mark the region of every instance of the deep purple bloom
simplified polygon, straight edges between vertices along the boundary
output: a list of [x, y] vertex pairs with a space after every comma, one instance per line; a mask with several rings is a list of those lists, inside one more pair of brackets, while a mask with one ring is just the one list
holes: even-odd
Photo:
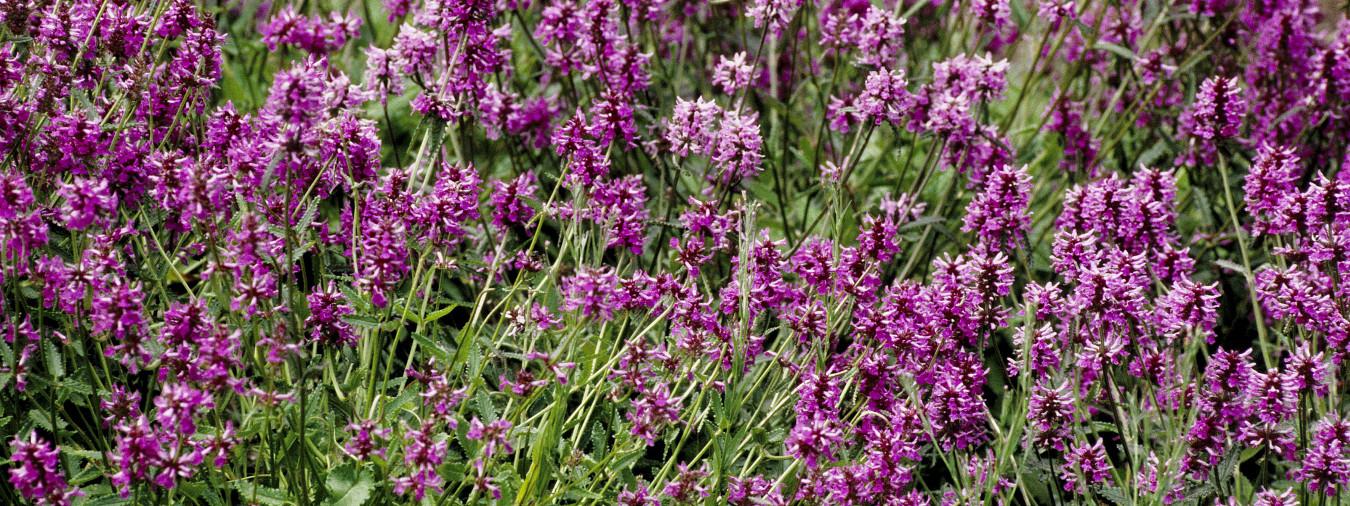
[[314, 341], [337, 346], [351, 346], [356, 344], [357, 338], [353, 331], [351, 324], [342, 318], [355, 312], [346, 302], [343, 294], [335, 290], [334, 284], [330, 281], [324, 289], [317, 289], [307, 296], [310, 314], [305, 321], [306, 326], [310, 328], [310, 338]]
[[1207, 141], [1212, 141], [1236, 136], [1242, 124], [1247, 105], [1235, 77], [1220, 77], [1208, 77], [1201, 85], [1190, 113], [1195, 126], [1193, 131], [1196, 136]]
[[[1094, 444], [1090, 445], [1075, 443], [1065, 457], [1066, 464], [1061, 476], [1064, 481], [1064, 490], [1076, 492], [1082, 494], [1087, 492], [1087, 485], [1102, 483], [1110, 479], [1111, 466], [1107, 459], [1102, 440], [1098, 439]], [[1080, 482], [1080, 476], [1085, 482]]]
[[1031, 194], [1031, 179], [1025, 167], [1019, 168], [1006, 165], [995, 169], [988, 175], [983, 189], [968, 205], [962, 231], [975, 232], [982, 242], [996, 248], [1014, 248], [1022, 241], [1030, 226], [1030, 217], [1027, 209]]
[[46, 441], [38, 437], [37, 433], [32, 431], [26, 441], [15, 437], [11, 442], [13, 468], [9, 470], [9, 481], [23, 497], [37, 504], [45, 506], [68, 506], [73, 498], [85, 495], [80, 490], [69, 486], [60, 465], [59, 451]]
[[492, 222], [494, 226], [504, 229], [510, 226], [527, 224], [535, 216], [535, 209], [531, 206], [529, 201], [535, 198], [538, 190], [534, 173], [527, 171], [508, 181], [498, 180], [492, 182], [493, 190], [491, 197], [492, 215]]

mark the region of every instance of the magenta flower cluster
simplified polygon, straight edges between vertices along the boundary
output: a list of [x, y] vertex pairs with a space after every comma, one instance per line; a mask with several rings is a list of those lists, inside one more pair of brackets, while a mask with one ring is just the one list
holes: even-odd
[[1336, 504], [1350, 497], [1350, 426], [1345, 397], [1350, 338], [1350, 165], [1350, 19], [1328, 2], [981, 0], [385, 0], [381, 2], [0, 0], [0, 436], [7, 440], [2, 504], [621, 504], [625, 505]]

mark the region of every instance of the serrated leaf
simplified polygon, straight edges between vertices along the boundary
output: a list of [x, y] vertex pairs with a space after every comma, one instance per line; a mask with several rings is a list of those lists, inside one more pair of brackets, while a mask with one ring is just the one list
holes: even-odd
[[[38, 426], [49, 432], [52, 432], [56, 431], [48, 411], [43, 410], [28, 410], [28, 416], [31, 421]], [[63, 428], [67, 425], [58, 416], [56, 419], [58, 425]]]
[[897, 230], [901, 232], [926, 226], [927, 225], [941, 223], [947, 218], [939, 216], [923, 216], [900, 226]]
[[291, 503], [286, 493], [280, 490], [240, 480], [232, 483], [232, 485], [241, 495], [246, 501], [268, 506], [284, 506]]
[[368, 318], [353, 316], [345, 316], [341, 318], [346, 322], [355, 326], [370, 330], [379, 329], [380, 327], [380, 323], [374, 320]]
[[1132, 503], [1120, 488], [1112, 486], [1113, 487], [1102, 487], [1097, 490], [1098, 495], [1102, 496], [1117, 506], [1126, 506]]
[[608, 438], [608, 432], [604, 425], [600, 420], [596, 420], [592, 425], [591, 433], [592, 455], [601, 456], [605, 454], [607, 450]]
[[1127, 48], [1111, 43], [1102, 41], [1098, 41], [1094, 46], [1095, 49], [1105, 50], [1132, 61], [1138, 59], [1134, 52]]
[[474, 401], [479, 414], [487, 422], [494, 422], [498, 420], [498, 414], [494, 405], [485, 393], [485, 390], [480, 388], [476, 390], [474, 397]]
[[618, 472], [630, 469], [645, 452], [644, 450], [632, 450], [622, 453], [621, 456], [615, 458], [607, 467], [611, 471]]
[[330, 500], [325, 503], [331, 506], [361, 506], [368, 500], [374, 487], [374, 481], [370, 471], [363, 469], [359, 470], [355, 469], [349, 464], [338, 468], [329, 473], [325, 481], [326, 486], [330, 495]]
[[225, 503], [216, 490], [204, 483], [196, 482], [180, 482], [177, 487], [180, 493], [191, 498], [202, 500], [211, 505], [222, 505]]
[[414, 389], [403, 389], [401, 393], [389, 402], [385, 407], [386, 411], [391, 412], [395, 412], [401, 409], [420, 394]]
[[316, 198], [312, 198], [308, 204], [304, 212], [296, 224], [300, 229], [307, 229], [317, 216], [319, 200]]
[[61, 382], [61, 388], [67, 391], [86, 396], [93, 395], [93, 390], [91, 386], [84, 382], [76, 379], [67, 379]]
[[1231, 261], [1222, 259], [1217, 259], [1212, 262], [1219, 266], [1237, 273], [1246, 275], [1247, 271], [1246, 268]]
[[420, 333], [413, 332], [412, 338], [425, 350], [432, 355], [439, 363], [450, 363], [450, 355], [447, 351], [440, 347], [440, 344], [434, 341], [429, 337]]
[[468, 363], [471, 371], [476, 371], [480, 370], [480, 367], [483, 357], [481, 349], [476, 341], [471, 341], [468, 345]]
[[98, 460], [102, 458], [102, 454], [96, 451], [75, 449], [65, 446], [60, 448], [61, 453], [67, 455], [84, 460]]
[[1183, 496], [1179, 501], [1193, 501], [1212, 495], [1217, 490], [1213, 483], [1209, 482], [1203, 482], [1187, 488], [1183, 494]]
[[59, 378], [64, 377], [65, 371], [60, 351], [53, 340], [47, 339], [42, 341], [43, 352], [48, 372], [54, 378]]
[[423, 320], [423, 324], [428, 324], [434, 322], [447, 315], [455, 309], [462, 306], [462, 303], [455, 302], [429, 314]]
[[76, 503], [82, 506], [118, 506], [132, 503], [129, 497], [125, 499], [110, 491], [109, 493], [96, 495], [91, 493], [89, 489], [85, 489], [84, 492], [89, 495], [87, 499]]

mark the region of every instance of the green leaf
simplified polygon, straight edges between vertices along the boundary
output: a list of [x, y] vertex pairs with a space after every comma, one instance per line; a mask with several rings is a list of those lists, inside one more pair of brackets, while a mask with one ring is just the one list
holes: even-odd
[[53, 378], [60, 378], [65, 375], [65, 371], [61, 355], [59, 350], [56, 346], [54, 340], [47, 339], [42, 342], [47, 369]]
[[[53, 426], [52, 420], [48, 411], [44, 410], [28, 410], [29, 418], [33, 423], [49, 432], [54, 432], [56, 427]], [[56, 419], [56, 426], [64, 428], [68, 425], [58, 416]]]
[[618, 472], [630, 469], [634, 463], [643, 456], [646, 450], [642, 449], [628, 451], [621, 454], [617, 457], [609, 464], [608, 469], [615, 472]]
[[1098, 494], [1112, 503], [1118, 506], [1126, 506], [1133, 503], [1130, 500], [1119, 487], [1102, 487], [1096, 491]]
[[318, 209], [319, 199], [313, 197], [307, 205], [306, 209], [297, 223], [298, 226], [305, 230], [309, 229], [309, 225], [313, 223], [317, 215]]
[[404, 408], [404, 406], [410, 404], [419, 394], [417, 390], [409, 388], [401, 389], [401, 393], [393, 399], [389, 401], [385, 408], [386, 412], [393, 413]]
[[481, 370], [481, 365], [483, 357], [481, 348], [476, 341], [473, 341], [468, 344], [469, 347], [468, 352], [468, 362], [471, 371], [477, 371]]
[[412, 338], [429, 353], [440, 363], [449, 363], [451, 359], [450, 354], [440, 346], [440, 344], [434, 341], [429, 337], [420, 333], [413, 332]]
[[60, 449], [62, 454], [68, 455], [79, 459], [95, 461], [102, 458], [102, 454], [96, 451], [75, 449], [63, 445]]
[[897, 231], [901, 232], [926, 226], [927, 225], [941, 223], [947, 219], [941, 216], [924, 216], [899, 226]]
[[1223, 268], [1245, 275], [1247, 272], [1246, 268], [1231, 261], [1222, 259], [1217, 259], [1213, 261], [1213, 263]]
[[358, 470], [349, 464], [335, 469], [330, 472], [326, 479], [325, 484], [330, 495], [330, 499], [326, 504], [333, 506], [361, 506], [368, 500], [374, 487], [374, 481], [371, 472], [364, 469]]
[[213, 506], [223, 506], [224, 502], [217, 491], [206, 483], [196, 482], [183, 482], [178, 484], [178, 488], [179, 492], [188, 497], [203, 500], [207, 503]]
[[1138, 58], [1133, 51], [1121, 46], [1107, 42], [1100, 41], [1093, 45], [1095, 49], [1106, 50], [1129, 60], [1135, 60]]
[[452, 312], [455, 309], [462, 306], [463, 304], [456, 302], [429, 314], [423, 320], [423, 324], [428, 324], [436, 321]]
[[379, 329], [381, 325], [377, 321], [367, 318], [352, 316], [345, 316], [341, 318], [346, 322], [355, 326], [370, 330]]
[[267, 506], [283, 506], [291, 504], [286, 493], [280, 490], [240, 480], [232, 483], [233, 487], [239, 492], [245, 501]]
[[118, 506], [132, 503], [129, 498], [126, 499], [122, 498], [110, 490], [105, 494], [96, 494], [87, 488], [83, 491], [90, 495], [86, 500], [74, 502], [80, 506]]
[[61, 382], [61, 387], [65, 392], [88, 396], [93, 395], [93, 390], [91, 386], [77, 379], [66, 379]]
[[485, 421], [490, 423], [498, 420], [498, 414], [494, 405], [488, 397], [483, 389], [477, 389], [475, 393], [474, 400], [479, 414]]
[[603, 455], [607, 452], [608, 432], [600, 420], [596, 420], [592, 425], [591, 434], [592, 454], [598, 457]]

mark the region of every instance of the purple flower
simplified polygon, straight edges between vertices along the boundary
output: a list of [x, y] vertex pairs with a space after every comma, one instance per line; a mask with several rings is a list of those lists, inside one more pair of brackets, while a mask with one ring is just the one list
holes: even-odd
[[1016, 25], [1012, 22], [1011, 10], [1008, 0], [973, 0], [964, 5], [968, 5], [973, 18], [972, 22], [985, 34], [991, 36], [988, 46], [992, 50], [997, 50], [1011, 42], [1016, 38]]
[[404, 465], [407, 469], [408, 475], [392, 478], [394, 493], [401, 496], [411, 493], [413, 499], [419, 502], [424, 498], [429, 490], [439, 494], [442, 490], [443, 479], [438, 473], [437, 469], [445, 459], [448, 451], [448, 442], [445, 438], [437, 440], [435, 423], [431, 418], [424, 421], [420, 428], [408, 430], [405, 438], [406, 444], [404, 448]]
[[1076, 3], [1072, 0], [1040, 0], [1038, 3], [1038, 17], [1047, 20], [1051, 31], [1057, 31], [1066, 18], [1076, 18]]
[[578, 109], [577, 113], [560, 128], [553, 133], [552, 143], [557, 153], [568, 157], [566, 184], [570, 187], [585, 187], [608, 175], [611, 167], [609, 159], [604, 153], [604, 148], [594, 138], [593, 130], [582, 111]]
[[591, 132], [601, 146], [609, 145], [618, 138], [622, 138], [627, 146], [631, 147], [635, 145], [634, 141], [636, 137], [636, 125], [633, 113], [632, 98], [618, 94], [612, 90], [607, 90], [593, 105], [590, 111], [591, 122]]
[[747, 15], [753, 19], [755, 28], [764, 28], [776, 37], [781, 36], [783, 31], [792, 20], [802, 4], [802, 0], [754, 0], [747, 10]]
[[94, 225], [109, 226], [118, 208], [118, 197], [110, 192], [108, 182], [101, 178], [76, 177], [72, 182], [61, 185], [56, 193], [65, 201], [60, 210], [60, 217], [67, 227], [76, 230], [82, 230]]
[[402, 94], [404, 87], [400, 70], [397, 66], [399, 55], [395, 48], [383, 49], [373, 46], [366, 49], [366, 70], [364, 76], [364, 88], [383, 103], [387, 103], [388, 97]]
[[717, 138], [716, 125], [722, 114], [721, 109], [713, 102], [700, 98], [690, 101], [677, 97], [673, 115], [667, 123], [665, 138], [676, 155], [683, 157], [693, 154], [706, 156], [712, 153]]
[[889, 8], [874, 6], [869, 7], [857, 32], [856, 44], [859, 50], [858, 62], [863, 65], [881, 68], [890, 68], [897, 63], [897, 58], [903, 38], [906, 19], [891, 13]]
[[1253, 499], [1253, 506], [1294, 506], [1298, 504], [1297, 498], [1292, 488], [1287, 488], [1281, 491], [1270, 489], [1265, 489], [1260, 492], [1256, 493]]
[[535, 209], [530, 205], [529, 200], [534, 199], [538, 190], [534, 173], [526, 171], [509, 181], [497, 180], [492, 182], [493, 190], [491, 197], [492, 215], [492, 224], [500, 229], [504, 229], [509, 226], [526, 224], [535, 216]]
[[152, 464], [156, 463], [164, 452], [163, 443], [144, 415], [137, 413], [134, 417], [130, 417], [115, 426], [115, 448], [109, 455], [109, 460], [118, 467], [118, 472], [110, 477], [110, 481], [123, 498], [130, 497], [130, 486], [134, 483], [148, 481]]
[[1075, 398], [1067, 383], [1063, 383], [1059, 386], [1052, 389], [1039, 382], [1034, 389], [1028, 405], [1027, 418], [1034, 429], [1032, 439], [1036, 447], [1043, 449], [1052, 449], [1063, 452], [1073, 439], [1074, 406]]
[[310, 314], [305, 320], [305, 325], [311, 329], [310, 337], [313, 341], [338, 346], [352, 346], [356, 344], [357, 338], [352, 329], [351, 325], [342, 318], [347, 315], [353, 314], [354, 310], [346, 304], [344, 296], [335, 290], [334, 284], [331, 280], [324, 289], [316, 288], [307, 298], [309, 305]]
[[572, 276], [563, 278], [560, 284], [564, 299], [562, 309], [566, 311], [581, 310], [583, 316], [598, 318], [603, 321], [611, 319], [618, 306], [616, 291], [620, 279], [607, 267], [598, 269], [582, 267]]
[[808, 469], [815, 469], [824, 461], [833, 461], [836, 448], [843, 444], [843, 433], [839, 421], [821, 413], [799, 415], [796, 424], [789, 433], [784, 442], [786, 453], [795, 458], [803, 460]]
[[665, 383], [657, 383], [653, 387], [640, 389], [637, 396], [632, 400], [631, 407], [626, 416], [627, 420], [633, 424], [631, 433], [645, 440], [648, 446], [654, 445], [660, 433], [668, 424], [679, 423], [681, 398], [671, 398], [669, 388]]
[[118, 358], [120, 362], [134, 372], [151, 361], [153, 357], [147, 346], [142, 302], [146, 299], [139, 283], [132, 284], [117, 277], [114, 282], [103, 287], [95, 293], [91, 307], [90, 319], [93, 333], [109, 336], [114, 341], [113, 345], [105, 349], [105, 355]]
[[1347, 457], [1345, 447], [1341, 441], [1337, 440], [1324, 444], [1312, 445], [1304, 456], [1301, 467], [1291, 473], [1291, 477], [1307, 486], [1310, 491], [1319, 492], [1329, 497], [1338, 495], [1350, 481], [1350, 458]]
[[22, 496], [38, 505], [49, 506], [69, 506], [73, 498], [85, 495], [79, 489], [70, 487], [60, 467], [59, 451], [46, 441], [42, 439], [34, 432], [30, 432], [28, 440], [22, 440], [16, 437], [11, 441], [12, 454], [11, 459], [15, 467], [9, 470], [9, 481]]
[[623, 506], [661, 506], [661, 501], [655, 496], [651, 494], [646, 484], [639, 482], [635, 488], [626, 488], [619, 493], [616, 499], [618, 505]]
[[[719, 57], [718, 62], [714, 68], [711, 80], [714, 85], [720, 87], [727, 95], [733, 95], [750, 84], [752, 77], [753, 66], [746, 62], [747, 53], [743, 51], [736, 53], [729, 58], [724, 55]], [[677, 98], [677, 112], [682, 99]]]
[[710, 495], [708, 487], [699, 483], [710, 475], [706, 464], [701, 468], [692, 468], [686, 463], [682, 462], [676, 466], [678, 472], [676, 478], [668, 483], [663, 490], [664, 494], [679, 502], [697, 501]]
[[379, 427], [375, 420], [352, 421], [347, 427], [347, 431], [353, 434], [343, 448], [346, 452], [359, 461], [363, 461], [374, 455], [385, 459], [386, 449], [378, 444], [387, 441], [392, 433], [392, 429]]
[[1214, 344], [1215, 337], [1213, 330], [1218, 317], [1219, 297], [1218, 283], [1203, 285], [1197, 284], [1187, 279], [1183, 279], [1174, 284], [1171, 290], [1159, 300], [1155, 310], [1160, 332], [1173, 338], [1183, 336], [1187, 330], [1196, 331], [1203, 335], [1209, 344]]
[[258, 26], [258, 32], [271, 50], [276, 51], [278, 45], [284, 44], [298, 47], [308, 52], [318, 54], [336, 51], [360, 34], [361, 18], [336, 12], [330, 13], [330, 20], [326, 21], [317, 16], [307, 18], [300, 15], [293, 6], [286, 6], [272, 17], [269, 21]]
[[1218, 77], [1207, 78], [1201, 85], [1190, 113], [1194, 125], [1193, 134], [1207, 141], [1212, 141], [1236, 136], [1241, 127], [1246, 110], [1246, 103], [1235, 77]]
[[1302, 342], [1286, 360], [1286, 369], [1292, 376], [1298, 390], [1302, 392], [1310, 391], [1319, 396], [1325, 396], [1330, 392], [1328, 383], [1330, 368], [1323, 352], [1312, 353], [1311, 346], [1308, 342]]
[[457, 424], [452, 411], [466, 397], [467, 387], [455, 389], [446, 373], [437, 369], [433, 361], [429, 361], [425, 372], [410, 368], [406, 372], [408, 377], [422, 384], [423, 388], [421, 395], [424, 405], [430, 408], [436, 417], [443, 419], [452, 427]]
[[1001, 98], [1006, 86], [1006, 75], [1009, 65], [1007, 60], [994, 61], [989, 54], [973, 56], [961, 54], [932, 64], [933, 72], [932, 87], [942, 93], [957, 97], [963, 97], [972, 102], [989, 102]]
[[607, 230], [607, 246], [613, 248], [624, 248], [636, 255], [641, 255], [645, 240], [645, 230], [648, 213], [646, 206], [646, 187], [641, 176], [635, 175], [607, 181], [598, 182], [592, 189], [589, 217]]
[[763, 168], [761, 164], [762, 156], [762, 140], [756, 114], [729, 110], [724, 111], [717, 137], [717, 141], [710, 155], [716, 174], [710, 172], [709, 179], [726, 183], [731, 183], [750, 178], [760, 173]]
[[1268, 424], [1275, 424], [1286, 421], [1296, 413], [1299, 393], [1297, 382], [1293, 375], [1276, 371], [1270, 371], [1263, 373], [1254, 373], [1251, 378], [1247, 393], [1253, 404], [1251, 408], [1254, 415], [1261, 421]]
[[210, 159], [195, 160], [183, 154], [167, 155], [157, 153], [150, 162], [157, 166], [155, 198], [165, 210], [178, 215], [179, 228], [186, 230], [191, 228], [193, 221], [210, 224], [214, 218], [224, 216], [229, 208], [231, 194], [228, 177], [223, 166]]
[[[1087, 485], [1107, 482], [1110, 478], [1111, 465], [1108, 461], [1102, 440], [1098, 439], [1094, 444], [1090, 445], [1075, 443], [1065, 457], [1065, 466], [1061, 474], [1064, 490], [1083, 494], [1087, 494]], [[1080, 475], [1087, 483], [1080, 483]]]
[[787, 502], [782, 495], [781, 489], [761, 475], [755, 475], [745, 479], [734, 476], [728, 476], [726, 501], [733, 506], [757, 506], [763, 504], [771, 506], [785, 506]]
[[191, 478], [195, 474], [196, 468], [203, 462], [203, 456], [198, 449], [180, 441], [176, 441], [168, 445], [167, 449], [162, 451], [154, 463], [159, 470], [154, 479], [154, 483], [162, 488], [171, 489], [177, 486], [178, 480]]
[[962, 231], [975, 232], [983, 243], [996, 248], [1014, 248], [1022, 241], [1030, 227], [1030, 218], [1027, 208], [1031, 194], [1031, 179], [1025, 167], [1015, 168], [1009, 165], [1002, 165], [988, 175], [983, 189], [968, 205]]
[[1091, 136], [1083, 116], [1084, 108], [1081, 104], [1067, 97], [1055, 96], [1048, 100], [1053, 108], [1048, 111], [1049, 119], [1045, 128], [1060, 135], [1063, 149], [1063, 157], [1060, 162], [1061, 169], [1069, 170], [1077, 170], [1095, 175], [1095, 167], [1092, 163], [1096, 160], [1099, 142]]
[[434, 187], [431, 191], [419, 196], [416, 204], [412, 211], [412, 219], [422, 228], [421, 237], [424, 242], [449, 247], [456, 245], [467, 232], [466, 225], [479, 218], [478, 202], [480, 178], [473, 165], [443, 164]]
[[155, 419], [159, 426], [176, 434], [189, 436], [196, 433], [196, 425], [195, 418], [200, 414], [206, 412], [215, 407], [214, 401], [209, 393], [202, 391], [180, 382], [174, 382], [166, 385], [154, 401], [156, 409]]
[[965, 449], [987, 440], [988, 410], [981, 393], [985, 380], [986, 371], [969, 353], [959, 353], [944, 363], [938, 365], [933, 384], [925, 406], [926, 416], [932, 426], [932, 430], [937, 439], [936, 443], [944, 450]]
[[514, 451], [508, 439], [509, 432], [512, 426], [508, 420], [499, 420], [485, 424], [475, 416], [471, 421], [465, 436], [468, 440], [481, 441], [483, 445], [483, 454], [480, 461], [487, 460], [498, 454], [509, 454]]
[[1047, 322], [1040, 327], [1032, 330], [1031, 338], [1027, 339], [1025, 327], [1017, 329], [1014, 334], [1014, 347], [1020, 353], [1008, 359], [1008, 370], [1010, 375], [1017, 375], [1021, 373], [1022, 363], [1022, 353], [1026, 353], [1026, 360], [1034, 377], [1040, 377], [1059, 368], [1061, 361], [1061, 352], [1063, 345], [1063, 340], [1052, 324]]
[[[404, 218], [395, 213], [393, 202], [384, 199], [365, 202], [362, 215], [360, 249], [356, 254], [357, 266], [357, 285], [369, 291], [376, 307], [385, 307], [388, 301], [387, 296], [392, 287], [409, 272], [408, 260], [407, 227]], [[428, 218], [437, 218], [432, 214], [428, 213]], [[427, 210], [435, 209], [428, 205]]]
[[1258, 151], [1246, 177], [1244, 189], [1244, 198], [1247, 212], [1256, 218], [1253, 234], [1276, 234], [1288, 231], [1286, 225], [1279, 220], [1279, 210], [1283, 209], [1286, 196], [1297, 192], [1295, 184], [1301, 174], [1300, 159], [1292, 148], [1276, 147], [1264, 143]]
[[864, 118], [869, 119], [877, 125], [888, 122], [894, 125], [900, 125], [902, 120], [907, 116], [915, 102], [915, 98], [906, 88], [908, 83], [903, 69], [895, 70], [875, 70], [868, 74], [864, 87], [858, 98], [858, 108]]

